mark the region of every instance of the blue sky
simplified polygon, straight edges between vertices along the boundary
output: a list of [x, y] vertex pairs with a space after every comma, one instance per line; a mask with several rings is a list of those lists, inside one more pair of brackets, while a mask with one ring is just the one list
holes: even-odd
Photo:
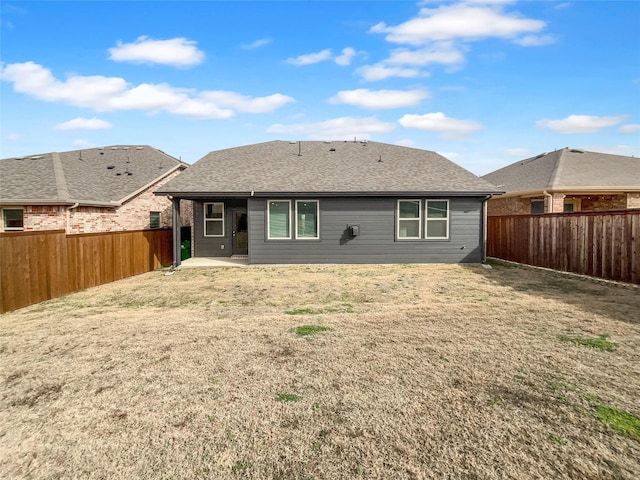
[[640, 1], [510, 1], [506, 0], [404, 1], [178, 1], [47, 2], [2, 0], [1, 7], [1, 158], [116, 144], [150, 144], [191, 164], [212, 150], [272, 140], [323, 140], [366, 139], [437, 151], [479, 176], [523, 158], [567, 146], [640, 157]]

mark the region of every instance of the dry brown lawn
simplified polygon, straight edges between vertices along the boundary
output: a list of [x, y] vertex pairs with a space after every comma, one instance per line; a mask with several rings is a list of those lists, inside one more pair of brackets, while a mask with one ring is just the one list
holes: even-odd
[[[501, 264], [489, 270], [477, 265], [315, 266], [198, 269], [148, 273], [0, 316], [0, 478], [165, 479], [336, 479], [509, 478], [640, 479], [640, 438], [620, 433], [597, 419], [598, 404], [640, 416], [640, 289]], [[562, 341], [561, 335], [593, 339], [605, 333], [618, 347], [613, 352]], [[308, 336], [296, 335], [296, 326], [315, 325], [331, 328]]]

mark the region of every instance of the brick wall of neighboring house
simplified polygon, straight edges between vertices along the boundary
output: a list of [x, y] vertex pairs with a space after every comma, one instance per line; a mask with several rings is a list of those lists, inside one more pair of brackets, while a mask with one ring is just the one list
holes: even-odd
[[589, 195], [578, 197], [576, 197], [581, 199], [581, 211], [595, 211], [618, 210], [629, 208], [627, 206], [627, 194], [622, 194], [620, 195]]
[[60, 205], [47, 205], [43, 206], [31, 205], [23, 206], [23, 223], [24, 231], [64, 230], [66, 228], [65, 221], [65, 207]]
[[167, 197], [154, 195], [154, 191], [179, 174], [177, 171], [162, 179], [128, 201], [123, 205], [117, 208], [78, 207], [69, 212], [68, 233], [89, 233], [110, 231], [150, 229], [150, 212], [160, 212], [160, 222], [162, 228], [170, 228], [172, 224], [172, 203]]
[[531, 214], [531, 198], [509, 197], [502, 198], [498, 196], [491, 199], [487, 202], [487, 215], [491, 216], [521, 214]]

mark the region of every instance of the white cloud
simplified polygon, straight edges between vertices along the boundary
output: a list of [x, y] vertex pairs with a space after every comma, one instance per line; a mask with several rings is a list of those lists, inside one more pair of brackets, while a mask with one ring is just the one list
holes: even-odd
[[121, 78], [97, 76], [71, 76], [64, 81], [57, 80], [49, 70], [33, 62], [10, 64], [0, 70], [2, 80], [13, 83], [14, 90], [38, 99], [53, 102], [59, 102], [74, 106], [88, 108], [99, 111], [136, 110], [152, 113], [163, 112], [199, 118], [219, 119], [232, 117], [237, 112], [259, 113], [270, 112], [289, 102], [293, 102], [294, 98], [278, 93], [264, 97], [250, 97], [235, 92], [221, 91], [198, 91], [193, 89], [177, 88], [165, 83], [159, 84], [141, 84], [134, 87]]
[[269, 133], [306, 135], [309, 139], [323, 139], [350, 140], [354, 138], [363, 139], [368, 139], [373, 134], [390, 132], [395, 129], [394, 123], [383, 122], [373, 117], [362, 118], [346, 117], [341, 117], [321, 122], [293, 124], [275, 124], [270, 126], [267, 130]]
[[15, 133], [11, 133], [6, 135], [5, 139], [12, 142], [14, 141], [18, 141], [22, 139], [23, 137], [23, 135]]
[[537, 46], [550, 44], [556, 40], [553, 36], [540, 34], [547, 24], [543, 21], [527, 18], [514, 12], [505, 12], [505, 6], [512, 2], [508, 0], [468, 0], [453, 4], [443, 4], [437, 1], [434, 9], [430, 7], [431, 2], [424, 2], [417, 16], [399, 24], [390, 26], [382, 22], [372, 27], [368, 32], [384, 34], [387, 41], [396, 44], [406, 45], [408, 47], [393, 50], [388, 58], [375, 65], [361, 68], [357, 71], [366, 80], [372, 81], [398, 76], [416, 76], [420, 74], [418, 68], [433, 65], [445, 65], [449, 72], [455, 71], [463, 66], [466, 60], [465, 55], [470, 43], [492, 38], [505, 39], [515, 42], [523, 46]]
[[334, 60], [337, 65], [346, 66], [350, 65], [353, 58], [357, 54], [356, 50], [350, 47], [342, 49], [342, 55], [336, 56]]
[[510, 14], [503, 12], [501, 6], [502, 2], [494, 2], [488, 5], [475, 5], [463, 2], [458, 4], [440, 6], [436, 8], [422, 8], [417, 17], [395, 26], [388, 26], [384, 23], [379, 23], [369, 30], [373, 33], [384, 33], [388, 42], [416, 45], [424, 45], [434, 41], [453, 40], [457, 39], [468, 40], [474, 40], [488, 38], [515, 38], [522, 34], [529, 34], [538, 32], [546, 26], [545, 22], [539, 20], [524, 18], [515, 14]]
[[532, 151], [526, 148], [512, 148], [504, 151], [504, 154], [508, 156], [516, 157], [521, 158], [526, 158], [532, 155]]
[[403, 127], [439, 133], [442, 138], [451, 140], [465, 137], [485, 127], [475, 121], [455, 119], [448, 117], [443, 112], [437, 112], [421, 115], [409, 114], [405, 115], [398, 121]]
[[355, 71], [367, 81], [378, 81], [393, 77], [406, 78], [414, 78], [420, 76], [428, 76], [428, 74], [422, 74], [419, 69], [398, 67], [390, 67], [380, 63], [379, 64], [360, 67]]
[[90, 119], [79, 117], [59, 124], [54, 127], [54, 129], [59, 130], [89, 130], [108, 129], [113, 127], [109, 122], [99, 119], [95, 117]]
[[255, 41], [251, 43], [241, 45], [241, 48], [249, 50], [256, 49], [271, 43], [273, 41], [269, 38], [263, 38]]
[[396, 49], [392, 51], [390, 57], [384, 61], [385, 64], [398, 65], [403, 65], [424, 66], [432, 64], [441, 64], [450, 66], [462, 64], [465, 60], [463, 53], [450, 42], [439, 42], [428, 47], [416, 50], [402, 49]]
[[528, 35], [521, 38], [514, 40], [519, 45], [527, 47], [532, 46], [543, 46], [555, 43], [556, 40], [554, 36], [550, 35], [542, 35], [538, 36], [534, 35]]
[[640, 124], [629, 124], [621, 126], [618, 130], [618, 132], [622, 134], [630, 134], [635, 133], [640, 131]]
[[2, 79], [13, 83], [15, 92], [24, 93], [41, 100], [67, 103], [75, 106], [86, 107], [95, 107], [104, 103], [104, 99], [119, 94], [127, 88], [127, 84], [124, 79], [116, 77], [90, 76], [70, 76], [64, 83], [53, 77], [51, 71], [33, 62], [26, 62], [6, 65], [2, 69]]
[[628, 115], [608, 116], [574, 115], [570, 115], [563, 119], [556, 120], [544, 119], [537, 121], [536, 125], [541, 128], [551, 130], [557, 133], [566, 134], [596, 133], [605, 128], [617, 125], [626, 119]]
[[292, 57], [285, 60], [285, 62], [298, 66], [313, 64], [328, 60], [331, 58], [331, 49], [326, 49], [319, 52], [312, 53], [301, 55], [297, 57]]
[[296, 101], [293, 98], [282, 94], [275, 94], [264, 97], [251, 97], [230, 91], [210, 91], [202, 93], [202, 97], [212, 101], [218, 105], [232, 108], [237, 111], [252, 113], [263, 113], [270, 112], [288, 103]]
[[117, 46], [109, 49], [111, 60], [119, 62], [129, 62], [159, 64], [180, 67], [188, 67], [200, 64], [204, 60], [205, 56], [204, 52], [195, 47], [197, 42], [189, 40], [185, 38], [176, 38], [165, 40], [157, 40], [151, 39], [145, 36], [140, 36], [134, 43], [123, 43], [118, 41]]
[[423, 100], [429, 97], [429, 93], [425, 90], [383, 90], [373, 91], [366, 89], [357, 89], [340, 91], [333, 97], [328, 100], [332, 103], [353, 105], [371, 109], [386, 109], [413, 106], [417, 105]]

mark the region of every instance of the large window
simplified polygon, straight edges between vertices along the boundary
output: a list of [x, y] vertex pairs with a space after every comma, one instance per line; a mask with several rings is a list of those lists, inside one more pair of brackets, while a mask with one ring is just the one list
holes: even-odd
[[270, 200], [268, 203], [267, 217], [268, 229], [268, 239], [291, 239], [291, 202], [288, 200]]
[[[401, 240], [430, 239], [449, 239], [449, 200], [425, 200], [423, 205], [423, 200], [398, 200], [397, 205], [397, 238]], [[424, 228], [422, 220], [424, 214]]]
[[296, 200], [296, 239], [319, 239], [319, 202], [316, 200]]
[[23, 208], [2, 208], [2, 223], [3, 231], [21, 231], [24, 229], [23, 216]]
[[421, 239], [421, 200], [398, 200], [397, 207], [397, 216], [398, 220], [397, 227], [397, 236], [401, 239]]
[[426, 233], [425, 238], [430, 239], [444, 239], [448, 238], [449, 230], [449, 209], [448, 200], [426, 200]]
[[213, 203], [204, 203], [204, 235], [207, 237], [224, 237], [224, 203], [220, 202], [215, 202]]

